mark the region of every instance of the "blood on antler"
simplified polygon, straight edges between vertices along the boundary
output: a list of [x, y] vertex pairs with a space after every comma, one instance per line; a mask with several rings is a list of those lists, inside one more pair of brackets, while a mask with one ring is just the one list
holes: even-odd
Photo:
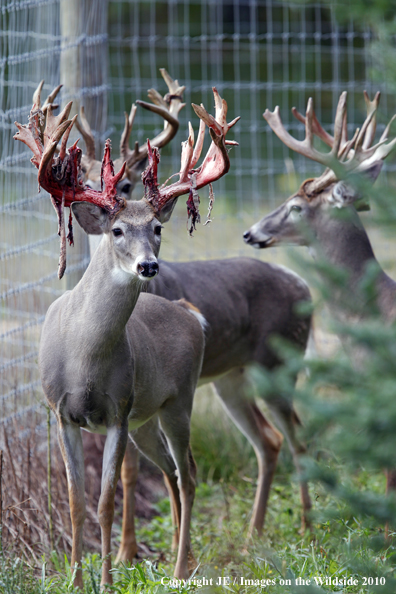
[[[318, 121], [314, 111], [312, 98], [309, 99], [305, 117], [294, 108], [292, 110], [293, 115], [301, 122], [305, 124], [306, 134], [304, 141], [300, 141], [292, 137], [286, 130], [280, 118], [279, 106], [272, 113], [267, 109], [263, 115], [272, 129], [282, 141], [287, 146], [294, 151], [326, 166], [326, 170], [321, 176], [310, 181], [304, 186], [306, 191], [312, 194], [319, 192], [333, 182], [345, 177], [352, 172], [361, 172], [367, 170], [376, 162], [383, 161], [393, 149], [396, 143], [396, 138], [387, 143], [390, 127], [395, 115], [386, 127], [378, 143], [372, 146], [376, 129], [376, 113], [379, 103], [380, 93], [377, 93], [372, 102], [365, 91], [364, 95], [367, 112], [367, 116], [361, 128], [356, 130], [352, 138], [348, 141], [347, 126], [347, 92], [343, 92], [340, 97], [336, 111], [333, 137], [325, 131]], [[323, 153], [313, 147], [313, 138], [314, 134], [322, 139], [331, 149], [329, 153]]]
[[[227, 123], [227, 102], [221, 98], [216, 89], [213, 87], [215, 102], [215, 117], [209, 114], [201, 103], [200, 106], [192, 104], [194, 111], [201, 120], [197, 141], [194, 149], [194, 130], [189, 122], [189, 138], [182, 144], [181, 165], [178, 181], [170, 185], [166, 182], [160, 187], [158, 186], [157, 171], [159, 156], [157, 149], [152, 149], [148, 141], [148, 151], [149, 165], [141, 176], [145, 187], [145, 199], [152, 204], [156, 211], [160, 212], [166, 203], [184, 194], [190, 194], [187, 203], [189, 216], [192, 222], [190, 232], [195, 228], [195, 223], [199, 221], [198, 203], [199, 204], [198, 190], [203, 187], [212, 183], [227, 173], [230, 167], [227, 146], [237, 146], [238, 142], [225, 140], [226, 135], [229, 129], [236, 124], [240, 117], [235, 118], [231, 123]], [[212, 142], [202, 164], [197, 168], [195, 168], [201, 154], [204, 140], [205, 126], [208, 126]]]
[[[125, 163], [116, 175], [110, 155], [110, 140], [106, 141], [105, 150], [102, 165], [102, 189], [104, 184], [104, 190], [100, 192], [83, 185], [81, 167], [81, 157], [82, 151], [77, 146], [77, 141], [67, 150], [67, 142], [76, 118], [68, 119], [72, 103], [68, 103], [61, 113], [57, 117], [53, 113], [55, 107], [52, 102], [60, 87], [54, 90], [41, 107], [41, 93], [43, 82], [41, 82], [33, 97], [33, 106], [30, 112], [28, 125], [22, 125], [15, 121], [18, 131], [13, 138], [23, 142], [32, 150], [33, 154], [31, 161], [38, 170], [38, 176], [39, 188], [43, 187], [51, 195], [51, 200], [58, 217], [61, 246], [58, 273], [58, 277], [62, 279], [66, 266], [66, 237], [64, 221], [64, 206], [70, 207], [74, 201], [85, 201], [98, 205], [114, 215], [124, 207], [124, 200], [116, 196], [116, 185], [124, 174], [125, 168]], [[73, 243], [72, 224], [70, 212], [68, 238], [71, 245]], [[61, 145], [58, 155], [56, 152], [58, 143], [61, 139]]]

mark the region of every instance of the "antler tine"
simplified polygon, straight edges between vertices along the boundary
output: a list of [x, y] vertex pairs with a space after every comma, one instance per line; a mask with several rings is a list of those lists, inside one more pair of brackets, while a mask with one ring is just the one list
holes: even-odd
[[[152, 103], [137, 100], [136, 104], [159, 115], [165, 120], [164, 125], [164, 129], [155, 137], [150, 141], [151, 147], [161, 148], [170, 142], [176, 134], [179, 126], [178, 113], [185, 105], [182, 101], [182, 95], [185, 87], [179, 85], [178, 81], [172, 79], [165, 69], [161, 68], [160, 71], [168, 87], [169, 92], [163, 98], [158, 91], [154, 89], [149, 89], [148, 96]], [[131, 114], [126, 120], [121, 142], [121, 153], [124, 159], [126, 159], [128, 168], [132, 169], [134, 165], [147, 157], [148, 151], [148, 144], [146, 143], [140, 147], [136, 142], [133, 152], [129, 147], [129, 139], [135, 114], [136, 113], [132, 113], [134, 106], [132, 106]]]
[[228, 108], [227, 104], [225, 100], [221, 98], [216, 88], [213, 88], [213, 90], [215, 101], [215, 118], [218, 123], [222, 126], [227, 125], [227, 121], [226, 119]]
[[312, 129], [313, 115], [313, 99], [310, 97], [308, 101], [307, 106], [305, 122], [305, 128], [306, 142], [309, 148], [313, 148], [313, 133]]
[[36, 109], [41, 108], [41, 92], [44, 84], [44, 80], [41, 80], [33, 95], [33, 108], [35, 107]]
[[130, 135], [132, 130], [134, 121], [136, 115], [137, 107], [133, 103], [129, 115], [125, 111], [125, 123], [120, 142], [120, 152], [122, 159], [127, 161], [130, 156], [131, 150], [130, 152], [129, 143]]
[[205, 131], [206, 124], [205, 124], [204, 120], [200, 119], [200, 125], [196, 144], [195, 145], [194, 152], [192, 156], [190, 164], [190, 168], [194, 168], [200, 157], [204, 143]]
[[380, 91], [377, 92], [372, 102], [370, 100], [366, 91], [363, 91], [367, 114], [367, 119], [373, 111], [375, 116], [371, 119], [371, 124], [367, 128], [366, 134], [362, 144], [363, 149], [368, 149], [371, 145], [374, 139], [376, 130], [376, 112], [378, 108], [380, 100]]
[[[284, 144], [292, 150], [326, 166], [330, 165], [332, 158], [331, 154], [322, 154], [313, 147], [312, 142], [309, 145], [309, 138], [306, 137], [303, 141], [300, 141], [291, 136], [286, 130], [281, 119], [279, 106], [278, 105], [272, 113], [267, 108], [263, 115], [271, 128]], [[310, 126], [306, 124], [306, 118], [303, 119], [307, 129]], [[312, 122], [313, 120], [313, 114], [312, 116]]]
[[194, 131], [190, 121], [188, 124], [189, 130], [189, 136], [187, 140], [182, 143], [181, 163], [181, 167], [179, 175], [179, 182], [183, 183], [188, 180], [188, 173], [192, 166], [192, 162], [194, 147]]
[[82, 136], [84, 140], [86, 147], [86, 152], [85, 156], [89, 162], [95, 161], [96, 160], [95, 156], [96, 152], [95, 147], [95, 140], [90, 126], [85, 114], [85, 110], [82, 105], [80, 108], [80, 119], [76, 119], [76, 125], [78, 130]]
[[77, 117], [77, 113], [72, 119], [70, 122], [70, 124], [66, 130], [62, 137], [61, 146], [59, 153], [59, 157], [62, 161], [66, 156], [66, 152], [67, 144], [71, 130], [76, 122], [78, 115]]
[[331, 156], [335, 159], [337, 159], [343, 137], [343, 132], [345, 129], [346, 103], [347, 99], [347, 93], [345, 90], [340, 96], [336, 111], [334, 127], [334, 141], [333, 146], [331, 152]]
[[170, 113], [176, 116], [179, 112], [185, 105], [182, 101], [183, 94], [185, 90], [185, 86], [180, 86], [178, 80], [173, 80], [165, 68], [160, 68], [160, 71], [163, 78], [168, 87], [169, 92], [164, 98], [165, 103], [168, 104], [169, 102], [169, 109]]
[[[178, 81], [173, 79], [169, 74], [165, 68], [160, 68], [161, 74], [168, 88], [168, 93], [164, 96], [163, 100], [165, 105], [169, 105], [169, 110], [171, 114], [176, 114], [186, 105], [182, 101], [184, 90], [185, 92], [185, 85], [180, 85]], [[150, 90], [154, 92], [154, 88]]]
[[381, 136], [380, 141], [381, 143], [383, 140], [387, 140], [391, 126], [393, 122], [396, 118], [396, 114], [392, 116], [391, 120], [390, 120]]
[[56, 87], [53, 90], [47, 97], [43, 105], [43, 108], [47, 106], [48, 104], [52, 104], [59, 93], [63, 85], [61, 84]]
[[[360, 155], [364, 153], [364, 143], [366, 135], [372, 123], [372, 121], [375, 117], [375, 111], [371, 111], [365, 120], [358, 134], [355, 144], [354, 148], [356, 156], [359, 151]], [[370, 146], [371, 142], [370, 143], [368, 146]]]
[[36, 109], [41, 109], [45, 113], [49, 105], [52, 104], [54, 110], [59, 106], [57, 105], [53, 105], [54, 100], [62, 87], [62, 85], [59, 85], [53, 89], [53, 90], [47, 97], [42, 106], [41, 105], [41, 94], [44, 84], [44, 80], [40, 81], [40, 82], [33, 95], [33, 105], [36, 106]]
[[56, 150], [59, 141], [65, 133], [69, 136], [70, 132], [75, 120], [66, 120], [61, 122], [48, 138], [47, 144], [44, 148], [40, 162], [38, 176], [39, 186], [46, 188], [46, 175], [51, 176], [52, 160]]
[[[334, 137], [324, 130], [320, 124], [314, 111], [312, 105], [312, 132], [317, 136], [327, 145], [333, 150], [334, 144]], [[340, 146], [338, 151], [338, 155], [344, 151], [344, 145], [348, 142], [347, 133], [347, 115], [345, 109], [344, 115], [342, 121]], [[292, 113], [297, 120], [306, 125], [306, 118], [294, 107], [292, 107]]]
[[54, 106], [51, 104], [47, 104], [47, 111], [45, 127], [43, 131], [43, 141], [44, 149], [46, 149], [48, 143], [52, 142], [53, 136], [60, 125], [65, 122], [68, 118], [71, 110], [72, 104], [71, 100], [64, 108], [58, 116], [53, 115]]
[[[334, 138], [324, 130], [317, 119], [317, 118], [315, 113], [313, 109], [312, 116], [312, 130], [314, 134], [320, 138], [331, 148], [332, 148], [334, 142]], [[292, 106], [292, 113], [296, 119], [305, 125], [305, 116], [298, 112], [296, 108]]]

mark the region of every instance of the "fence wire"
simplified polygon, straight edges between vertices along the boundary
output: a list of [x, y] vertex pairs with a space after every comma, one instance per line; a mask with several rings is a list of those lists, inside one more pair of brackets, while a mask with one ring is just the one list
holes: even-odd
[[[45, 91], [49, 92], [60, 82], [62, 57], [74, 48], [81, 49], [81, 74], [73, 89], [62, 89], [61, 103], [71, 96], [87, 106], [91, 98], [97, 99], [99, 108], [87, 114], [99, 145], [110, 135], [116, 155], [125, 113], [136, 99], [146, 99], [147, 90], [153, 86], [163, 94], [167, 91], [158, 69], [164, 67], [187, 88], [178, 138], [163, 150], [160, 171], [164, 179], [179, 169], [180, 142], [185, 139], [189, 119], [197, 128], [197, 120], [190, 103], [202, 103], [211, 111], [213, 104], [212, 86], [228, 101], [230, 119], [242, 115], [232, 137], [241, 144], [231, 152], [231, 172], [216, 184], [216, 226], [201, 228], [193, 241], [177, 235], [183, 224], [185, 207], [179, 203], [164, 246], [165, 255], [173, 259], [251, 254], [241, 241], [241, 233], [267, 208], [274, 205], [296, 185], [294, 181], [318, 172], [315, 165], [290, 152], [273, 134], [262, 118], [263, 109], [280, 105], [283, 120], [289, 131], [302, 138], [303, 126], [291, 117], [290, 109], [294, 105], [303, 110], [310, 95], [314, 98], [316, 114], [329, 132], [339, 94], [345, 89], [349, 91], [348, 118], [351, 133], [364, 117], [363, 89], [372, 96], [379, 87], [382, 92], [383, 123], [392, 106], [386, 87], [371, 82], [370, 30], [357, 29], [353, 22], [341, 26], [336, 20], [333, 11], [319, 3], [305, 5], [271, 0], [219, 0], [79, 1], [85, 16], [77, 35], [67, 37], [61, 20], [63, 0], [1, 0], [0, 113], [1, 140], [0, 145], [0, 285], [1, 321], [0, 386], [0, 426], [23, 430], [36, 416], [38, 428], [45, 426], [43, 398], [38, 376], [37, 361], [40, 330], [47, 308], [65, 289], [67, 282], [58, 282], [56, 273], [59, 248], [55, 216], [47, 193], [37, 191], [37, 175], [25, 146], [13, 140], [15, 120], [26, 124], [34, 90], [41, 79], [45, 79]], [[133, 139], [143, 143], [161, 130], [162, 122], [140, 108], [133, 132]], [[88, 258], [74, 257], [69, 249], [67, 276], [83, 272]], [[95, 70], [103, 75], [103, 83], [90, 84]], [[97, 49], [104, 45], [107, 57], [105, 61]]]

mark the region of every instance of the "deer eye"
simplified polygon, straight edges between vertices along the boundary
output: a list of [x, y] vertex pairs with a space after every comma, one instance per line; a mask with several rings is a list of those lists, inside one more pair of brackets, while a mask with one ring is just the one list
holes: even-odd
[[299, 205], [294, 205], [290, 208], [290, 212], [300, 212], [302, 211], [302, 207], [298, 206]]
[[119, 228], [115, 228], [112, 230], [113, 236], [118, 237], [122, 235], [123, 235], [123, 231]]
[[123, 185], [121, 191], [124, 194], [129, 195], [129, 194], [131, 190], [131, 184], [129, 183], [127, 183]]
[[156, 235], [160, 236], [162, 231], [162, 226], [159, 225], [155, 227], [154, 232]]

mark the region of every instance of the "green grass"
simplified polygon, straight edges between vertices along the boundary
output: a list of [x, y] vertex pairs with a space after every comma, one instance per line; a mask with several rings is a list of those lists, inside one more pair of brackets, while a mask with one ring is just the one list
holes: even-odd
[[[280, 593], [314, 591], [300, 586], [279, 585], [280, 579], [289, 580], [294, 584], [297, 577], [306, 580], [350, 577], [358, 579], [359, 585], [341, 589], [336, 586], [323, 588], [327, 592], [338, 591], [356, 593], [393, 591], [380, 586], [376, 589], [362, 586], [362, 574], [351, 572], [346, 563], [349, 551], [365, 570], [371, 567], [374, 554], [372, 537], [381, 535], [376, 527], [369, 528], [352, 518], [345, 519], [343, 509], [337, 507], [330, 497], [320, 490], [312, 489], [316, 518], [313, 534], [299, 535], [299, 501], [296, 484], [279, 475], [272, 493], [264, 538], [246, 544], [245, 535], [255, 487], [236, 476], [231, 480], [198, 484], [192, 531], [193, 550], [200, 565], [193, 579], [197, 583], [178, 589], [163, 586], [171, 579], [175, 560], [174, 555], [170, 552], [172, 531], [168, 500], [164, 500], [158, 503], [159, 515], [149, 522], [141, 523], [138, 530], [138, 539], [149, 543], [155, 551], [152, 558], [133, 567], [122, 566], [114, 570], [114, 584], [112, 591], [120, 593], [139, 592], [150, 594], [160, 592], [191, 592]], [[72, 571], [65, 557], [53, 555], [47, 561], [39, 575], [16, 560], [1, 563], [0, 594], [33, 593], [46, 593], [61, 594], [74, 591], [72, 584]], [[86, 594], [99, 594], [100, 574], [100, 559], [98, 555], [85, 556], [83, 569]], [[396, 551], [394, 546], [389, 546], [376, 560], [371, 575], [388, 578], [391, 571], [389, 561]], [[369, 476], [363, 472], [359, 478], [362, 487], [378, 490], [382, 487], [382, 476]], [[220, 577], [230, 577], [230, 585], [215, 586]], [[252, 585], [241, 585], [241, 578], [252, 581]], [[261, 586], [266, 580], [275, 581], [275, 585]], [[204, 578], [213, 585], [200, 587]], [[323, 519], [329, 511], [333, 519]]]
[[[314, 509], [313, 533], [300, 534], [300, 503], [296, 478], [291, 472], [291, 463], [287, 451], [283, 452], [270, 499], [264, 536], [246, 543], [245, 539], [255, 492], [255, 459], [244, 439], [235, 432], [217, 401], [206, 388], [197, 398], [192, 432], [192, 444], [198, 464], [198, 483], [192, 521], [192, 545], [199, 566], [193, 578], [194, 583], [176, 588], [170, 585], [176, 556], [171, 551], [172, 526], [168, 499], [160, 500], [157, 505], [158, 515], [150, 521], [138, 521], [138, 540], [148, 544], [153, 551], [152, 556], [131, 567], [124, 565], [114, 569], [114, 584], [110, 591], [122, 594], [135, 592], [147, 594], [166, 592], [197, 592], [263, 594], [318, 592], [345, 592], [359, 594], [370, 592], [392, 593], [396, 590], [394, 579], [394, 562], [396, 547], [392, 544], [384, 546], [383, 531], [368, 519], [358, 520], [345, 505], [341, 505], [319, 485], [310, 486]], [[63, 594], [73, 592], [73, 571], [64, 555], [55, 553], [42, 560], [42, 567], [30, 568], [17, 559], [0, 558], [0, 594]], [[101, 563], [99, 554], [84, 557], [83, 569], [85, 594], [99, 594]], [[344, 476], [361, 489], [382, 493], [384, 489], [383, 473], [375, 474], [362, 470], [351, 477]], [[355, 578], [359, 584], [342, 587], [333, 584], [320, 590], [312, 586], [296, 585], [295, 580]], [[362, 576], [386, 579], [386, 586], [363, 586]], [[341, 463], [329, 456], [329, 467], [342, 472]], [[220, 578], [229, 578], [229, 584], [216, 585]], [[290, 580], [292, 585], [281, 585], [280, 580]], [[251, 582], [241, 584], [242, 578]]]

